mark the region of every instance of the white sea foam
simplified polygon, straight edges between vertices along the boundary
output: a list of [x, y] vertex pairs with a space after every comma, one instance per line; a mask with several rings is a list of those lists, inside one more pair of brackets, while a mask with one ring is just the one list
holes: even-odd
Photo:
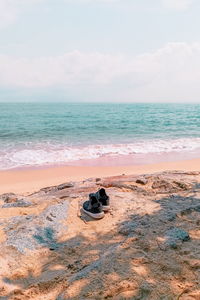
[[42, 144], [36, 144], [20, 145], [20, 147], [13, 147], [5, 148], [0, 150], [0, 169], [6, 169], [27, 166], [38, 166], [52, 164], [57, 164], [68, 163], [80, 160], [85, 160], [98, 158], [104, 156], [127, 155], [155, 153], [183, 152], [192, 152], [200, 148], [200, 138], [180, 138], [182, 139], [164, 140], [151, 140], [137, 141], [133, 143], [123, 144], [107, 144], [91, 145], [79, 147], [70, 147], [67, 145], [62, 145], [46, 143]]

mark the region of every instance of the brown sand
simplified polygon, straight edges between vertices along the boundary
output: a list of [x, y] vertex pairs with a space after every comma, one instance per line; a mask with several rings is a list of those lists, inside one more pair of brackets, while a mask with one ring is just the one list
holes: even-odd
[[33, 169], [31, 168], [7, 171], [0, 171], [0, 194], [10, 192], [21, 193], [25, 194], [27, 193], [31, 193], [38, 190], [43, 187], [55, 185], [68, 181], [74, 181], [81, 180], [92, 177], [103, 177], [119, 175], [126, 174], [126, 175], [133, 174], [139, 174], [152, 173], [159, 172], [167, 170], [176, 170], [195, 171], [200, 169], [200, 159], [194, 159], [190, 160], [176, 161], [169, 162], [165, 162], [154, 164], [143, 165], [119, 166], [108, 166], [110, 167], [102, 166], [65, 166]]

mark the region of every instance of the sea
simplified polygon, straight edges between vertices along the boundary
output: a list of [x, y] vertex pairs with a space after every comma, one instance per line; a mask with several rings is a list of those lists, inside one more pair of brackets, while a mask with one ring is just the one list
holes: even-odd
[[103, 161], [102, 158], [108, 163], [114, 159], [116, 165], [120, 156], [120, 161], [128, 157], [140, 163], [144, 162], [146, 157], [162, 157], [163, 161], [171, 153], [172, 157], [199, 157], [200, 151], [200, 104], [138, 103], [133, 104], [121, 103], [0, 103], [0, 169], [4, 170], [16, 168], [61, 165], [76, 165], [82, 162], [88, 162]]

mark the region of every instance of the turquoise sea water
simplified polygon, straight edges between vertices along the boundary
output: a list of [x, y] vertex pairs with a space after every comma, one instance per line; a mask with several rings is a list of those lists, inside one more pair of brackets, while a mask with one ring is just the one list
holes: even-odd
[[0, 103], [0, 169], [5, 169], [24, 166], [34, 166], [59, 163], [57, 164], [72, 162], [82, 159], [97, 158], [102, 156], [125, 155], [140, 153], [161, 153], [173, 151], [181, 152], [186, 151], [197, 151], [200, 147], [200, 104], [90, 104], [48, 103]]

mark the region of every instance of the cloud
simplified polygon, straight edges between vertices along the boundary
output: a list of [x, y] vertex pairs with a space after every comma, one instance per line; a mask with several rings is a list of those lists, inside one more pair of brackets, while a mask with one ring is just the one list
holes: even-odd
[[185, 10], [189, 9], [194, 2], [194, 0], [161, 0], [164, 7], [171, 9], [178, 10]]
[[12, 23], [14, 23], [14, 22], [16, 19], [17, 12], [15, 6], [12, 6], [10, 2], [5, 0], [0, 0], [0, 29], [3, 28]]
[[85, 95], [89, 95], [95, 100], [104, 97], [117, 100], [122, 99], [138, 101], [159, 101], [159, 99], [167, 101], [184, 101], [188, 100], [192, 97], [193, 101], [200, 99], [200, 88], [199, 84], [200, 72], [200, 43], [191, 44], [183, 43], [170, 43], [165, 46], [153, 52], [133, 57], [129, 57], [124, 55], [110, 55], [99, 53], [84, 53], [77, 51], [67, 53], [61, 56], [54, 57], [26, 58], [18, 58], [2, 55], [0, 57], [0, 84], [1, 88], [12, 88], [31, 89], [35, 90], [40, 89], [61, 89], [67, 91], [81, 99], [83, 97], [80, 91], [84, 91]]
[[40, 2], [44, 0], [1, 0], [0, 1], [0, 29], [4, 28], [11, 24], [15, 23], [17, 19], [23, 11], [35, 4], [39, 3]]
[[200, 44], [198, 43], [189, 44], [185, 43], [170, 43], [151, 54], [147, 54], [140, 58], [141, 64], [141, 70], [143, 65], [144, 74], [151, 74], [152, 76], [151, 80], [148, 80], [146, 84], [136, 90], [136, 93], [140, 99], [148, 99], [150, 101], [159, 101], [161, 100], [174, 102], [179, 101], [200, 101], [200, 87], [198, 83], [200, 76]]
[[123, 58], [119, 56], [103, 55], [105, 54], [97, 53], [86, 54], [78, 51], [72, 51], [74, 52], [67, 53], [62, 56], [52, 57], [44, 57], [32, 59], [22, 58], [17, 58], [6, 56], [0, 56], [0, 85], [8, 85], [26, 87], [40, 87], [72, 85], [83, 83], [84, 84], [108, 84], [112, 78], [121, 72], [121, 68]]

